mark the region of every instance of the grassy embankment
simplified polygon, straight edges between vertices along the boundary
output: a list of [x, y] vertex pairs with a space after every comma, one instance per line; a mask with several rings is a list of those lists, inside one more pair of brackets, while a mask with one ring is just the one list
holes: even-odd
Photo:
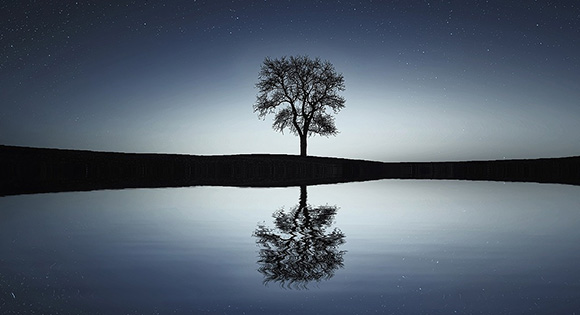
[[0, 196], [17, 194], [105, 189], [198, 186], [202, 185], [252, 187], [274, 187], [323, 184], [382, 179], [446, 179], [536, 182], [580, 185], [580, 157], [555, 158], [551, 159], [415, 163], [411, 162], [391, 163], [323, 157], [302, 157], [291, 155], [250, 155], [204, 156], [169, 154], [142, 154], [32, 148], [0, 145]]

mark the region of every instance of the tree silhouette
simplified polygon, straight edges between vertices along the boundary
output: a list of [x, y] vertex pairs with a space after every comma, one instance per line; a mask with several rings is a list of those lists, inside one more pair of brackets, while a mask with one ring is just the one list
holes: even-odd
[[259, 74], [259, 81], [255, 86], [260, 90], [253, 108], [260, 118], [272, 113], [276, 115], [272, 126], [274, 130], [282, 132], [287, 128], [293, 133], [300, 137], [300, 156], [307, 156], [307, 138], [316, 134], [323, 136], [337, 135], [338, 131], [335, 125], [333, 116], [326, 110], [331, 110], [335, 115], [344, 107], [345, 99], [337, 93], [345, 90], [344, 77], [336, 72], [333, 65], [327, 61], [322, 61], [318, 58], [312, 59], [306, 56], [293, 56], [277, 59], [265, 58]]
[[336, 270], [343, 267], [343, 255], [347, 252], [338, 250], [339, 245], [344, 244], [344, 234], [337, 227], [327, 234], [326, 229], [332, 225], [334, 217], [338, 208], [334, 206], [321, 206], [314, 208], [306, 203], [306, 186], [301, 186], [300, 204], [294, 207], [287, 213], [282, 209], [276, 211], [273, 215], [276, 228], [269, 228], [262, 224], [259, 225], [253, 234], [260, 249], [258, 262], [260, 266], [258, 271], [264, 275], [264, 284], [275, 281], [285, 288], [306, 289], [308, 282], [326, 280], [331, 278]]

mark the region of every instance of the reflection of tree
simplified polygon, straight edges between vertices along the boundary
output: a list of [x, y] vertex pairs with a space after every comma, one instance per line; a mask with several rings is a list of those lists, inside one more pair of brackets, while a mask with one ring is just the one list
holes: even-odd
[[320, 206], [315, 208], [307, 204], [306, 186], [301, 186], [300, 204], [294, 207], [287, 213], [282, 209], [276, 211], [273, 215], [276, 228], [272, 229], [260, 224], [253, 234], [257, 238], [256, 242], [260, 247], [258, 264], [260, 264], [258, 271], [265, 275], [264, 283], [277, 282], [284, 287], [302, 289], [310, 282], [331, 279], [336, 269], [343, 267], [343, 256], [346, 251], [339, 251], [338, 246], [344, 243], [344, 234], [337, 228], [327, 233], [326, 229], [330, 227], [338, 208], [334, 206]]

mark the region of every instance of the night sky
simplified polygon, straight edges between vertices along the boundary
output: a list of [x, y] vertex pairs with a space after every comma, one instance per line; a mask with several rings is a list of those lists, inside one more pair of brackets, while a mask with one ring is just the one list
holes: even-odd
[[339, 136], [309, 138], [309, 154], [389, 161], [427, 161], [550, 157], [580, 155], [580, 2], [571, 1], [377, 1], [192, 1], [42, 1], [0, 1], [0, 144], [107, 151], [201, 154], [279, 153], [298, 154], [300, 140], [291, 134], [281, 134], [271, 130], [272, 116], [261, 121], [252, 110], [260, 66], [265, 57], [306, 55], [330, 61], [346, 80], [346, 108], [335, 117]]

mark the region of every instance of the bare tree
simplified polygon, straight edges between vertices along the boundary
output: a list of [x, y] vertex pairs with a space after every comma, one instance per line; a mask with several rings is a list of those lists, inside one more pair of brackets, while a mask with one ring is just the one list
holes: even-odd
[[300, 156], [307, 156], [307, 138], [316, 134], [323, 136], [337, 135], [338, 131], [335, 125], [333, 114], [337, 114], [345, 105], [345, 99], [337, 93], [345, 90], [344, 77], [336, 72], [333, 65], [327, 61], [322, 61], [318, 58], [311, 59], [307, 56], [293, 56], [277, 59], [265, 58], [259, 74], [259, 82], [255, 85], [259, 90], [253, 109], [261, 119], [270, 113], [275, 114], [274, 121], [272, 126], [274, 130], [282, 132], [287, 128], [293, 133], [300, 137]]
[[256, 239], [256, 243], [260, 247], [258, 264], [260, 265], [258, 271], [264, 275], [264, 284], [275, 282], [286, 288], [293, 289], [307, 289], [307, 285], [314, 281], [318, 282], [332, 278], [338, 269], [343, 268], [345, 251], [339, 250], [340, 246], [346, 242], [344, 233], [338, 228], [328, 231], [333, 223], [338, 207], [329, 205], [314, 207], [307, 203], [307, 187], [302, 185], [299, 204], [287, 212], [282, 208], [273, 213], [275, 228], [270, 228], [263, 224], [259, 224], [253, 235]]

